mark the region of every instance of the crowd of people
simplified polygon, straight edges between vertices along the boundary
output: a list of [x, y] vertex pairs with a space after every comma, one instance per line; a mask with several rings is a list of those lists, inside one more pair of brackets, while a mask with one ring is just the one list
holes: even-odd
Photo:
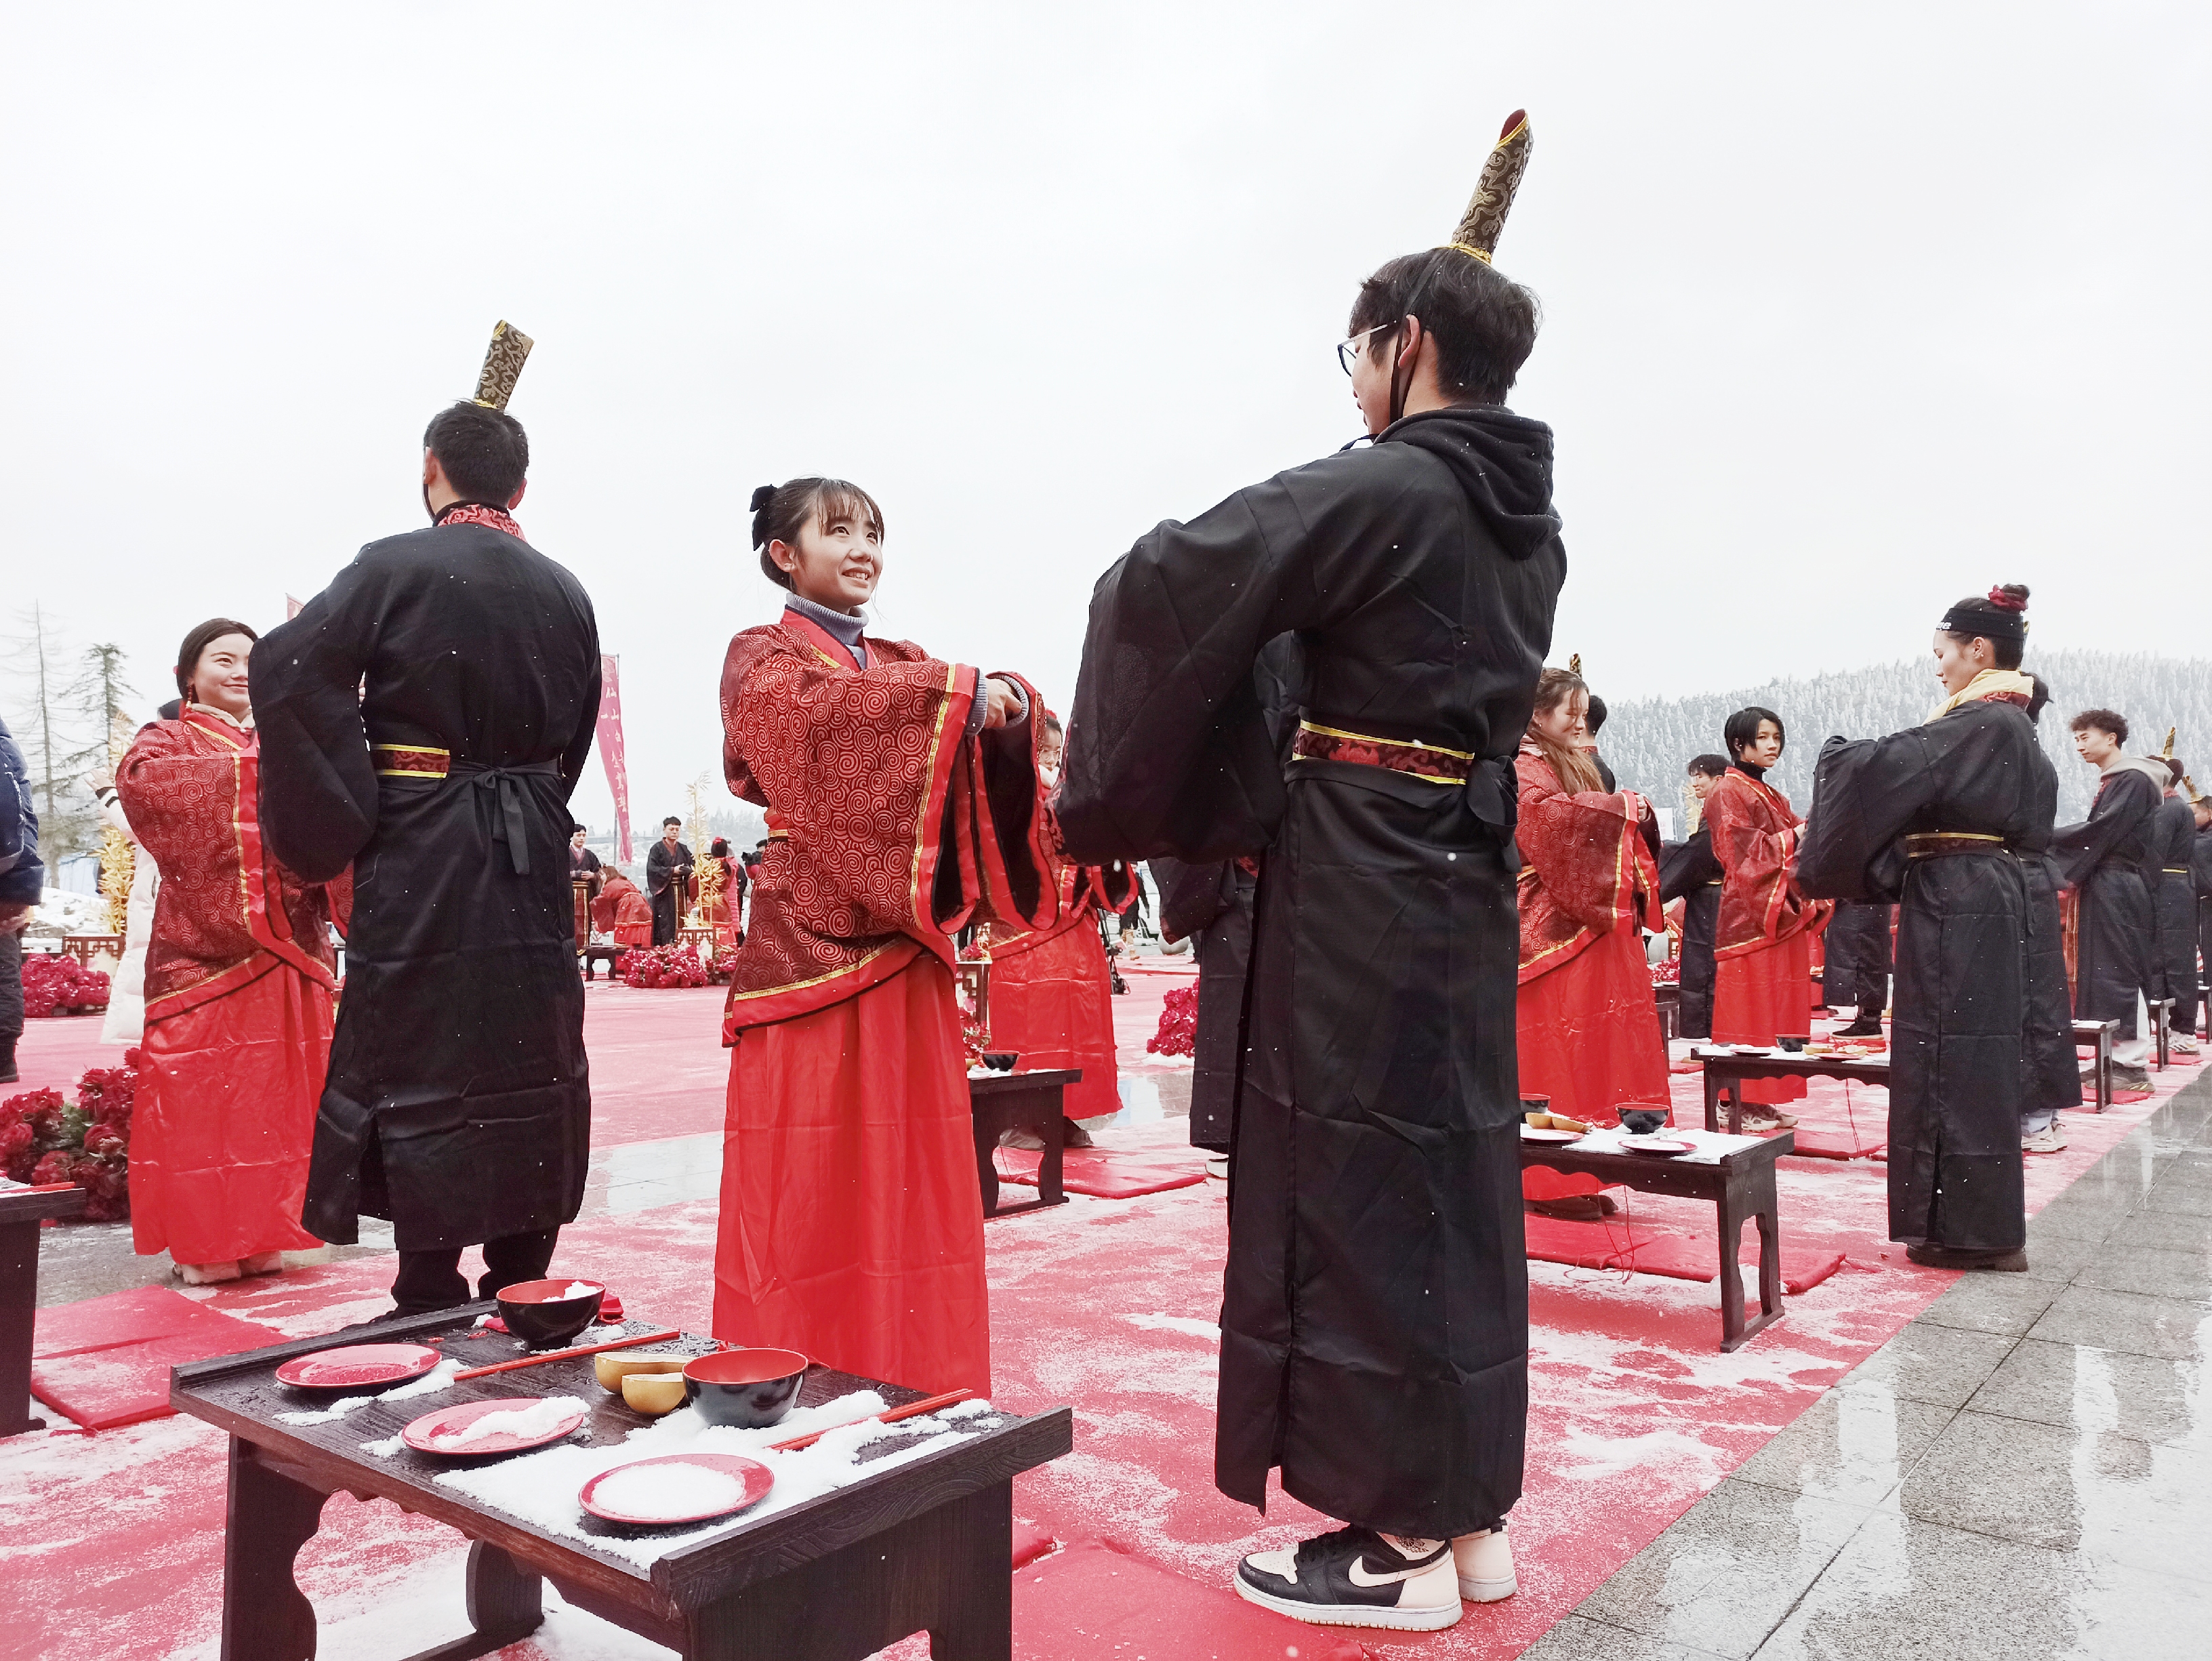
[[[750, 544], [783, 611], [730, 642], [719, 687], [728, 788], [766, 815], [760, 848], [696, 855], [668, 817], [636, 885], [589, 850], [568, 803], [592, 740], [601, 660], [589, 595], [521, 533], [529, 445], [505, 405], [530, 343], [501, 326], [477, 393], [429, 423], [421, 479], [431, 526], [376, 542], [269, 636], [214, 618], [185, 637], [174, 713], [143, 729], [116, 771], [122, 810], [163, 874], [146, 961], [145, 1075], [132, 1159], [136, 1240], [200, 1281], [275, 1269], [287, 1249], [354, 1239], [363, 1214], [391, 1222], [400, 1313], [463, 1302], [462, 1249], [483, 1247], [477, 1296], [543, 1275], [583, 1195], [590, 1123], [571, 882], [591, 887], [593, 923], [625, 946], [668, 944], [694, 903], [727, 947], [729, 1076], [712, 1331], [930, 1391], [991, 1389], [988, 1301], [957, 976], [962, 940], [991, 954], [994, 1039], [1035, 1064], [1085, 1066], [1073, 1115], [1112, 1111], [1111, 965], [1100, 925], [1151, 906], [1165, 936], [1195, 941], [1200, 984], [1191, 1140], [1224, 1156], [1230, 1183], [1215, 1469], [1225, 1494], [1264, 1508], [1268, 1480], [1346, 1526], [1239, 1564], [1241, 1595], [1301, 1621], [1433, 1630], [1516, 1588], [1506, 1518], [1521, 1492], [1528, 1351], [1523, 1208], [1601, 1211], [1595, 1182], [1521, 1166], [1524, 1098], [1590, 1124], [1664, 1123], [1671, 1100], [1647, 947], [1678, 904], [1682, 1033], [1759, 1046], [1811, 1033], [1815, 946], [1826, 934], [1826, 1000], [1891, 1045], [1890, 1232], [1928, 1264], [2024, 1268], [2023, 1156], [2063, 1146], [2053, 1115], [2081, 1099], [2070, 1019], [2118, 1020], [2122, 1083], [2141, 1082], [2143, 1000], [2173, 997], [2176, 1031], [2195, 1031], [2196, 927], [2209, 816], [2174, 763], [2130, 754], [2124, 719], [2089, 709], [2072, 726], [2100, 789], [2083, 824], [2055, 825], [2055, 776], [2034, 736], [2047, 690], [2024, 669], [2027, 590], [2006, 586], [1941, 612], [1933, 639], [1939, 707], [1904, 733], [1823, 746], [1806, 817], [1768, 782], [1787, 739], [1777, 711], [1746, 708], [1686, 769], [1700, 823], [1679, 843], [1596, 753], [1605, 710], [1575, 668], [1546, 667], [1565, 563], [1547, 429], [1504, 402], [1536, 339], [1535, 303], [1492, 259], [1530, 142], [1516, 113], [1447, 244], [1388, 262], [1358, 286], [1340, 356], [1370, 439], [1150, 532], [1098, 580], [1066, 728], [1030, 684], [869, 632], [887, 520], [868, 491], [836, 478], [796, 478], [755, 492]], [[1747, 1086], [1753, 1132], [1790, 1125], [1788, 1080]], [[0, 851], [1, 903], [32, 868], [15, 838]], [[349, 974], [334, 1010], [333, 930], [344, 934]]]

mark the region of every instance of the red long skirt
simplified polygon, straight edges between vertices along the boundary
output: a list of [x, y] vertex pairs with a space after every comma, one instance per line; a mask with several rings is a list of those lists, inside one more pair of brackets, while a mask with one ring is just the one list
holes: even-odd
[[[1713, 1042], [1771, 1046], [1782, 1037], [1810, 1037], [1812, 934], [1801, 931], [1771, 946], [1718, 960], [1712, 1015]], [[1740, 1098], [1747, 1103], [1778, 1104], [1805, 1098], [1808, 1092], [1803, 1080], [1743, 1080]]]
[[940, 961], [927, 955], [891, 979], [822, 1011], [742, 1032], [733, 1049], [727, 1099], [713, 1335], [732, 1343], [791, 1348], [840, 1370], [929, 1391], [990, 1390], [988, 1317], [980, 1189], [954, 982]]
[[167, 1250], [179, 1263], [222, 1263], [278, 1250], [311, 1250], [324, 1244], [301, 1225], [318, 1104], [325, 1083], [332, 1025], [331, 995], [282, 964], [234, 992], [147, 1025], [131, 1139], [129, 1174], [134, 1246], [141, 1256]]
[[[1547, 1095], [1553, 1111], [1588, 1123], [1615, 1125], [1622, 1108], [1639, 1106], [1667, 1112], [1670, 1105], [1668, 1064], [1640, 933], [1623, 926], [1604, 935], [1561, 967], [1519, 986], [1516, 1002], [1520, 1091], [1523, 1096]], [[1524, 1197], [1541, 1200], [1595, 1191], [1603, 1185], [1595, 1178], [1534, 1166], [1522, 1171]]]
[[1068, 927], [1036, 946], [994, 958], [988, 985], [993, 1050], [1018, 1051], [1024, 1069], [1073, 1068], [1083, 1071], [1083, 1079], [1064, 1091], [1064, 1112], [1071, 1119], [1087, 1119], [1113, 1114], [1120, 1110], [1109, 972], [1097, 923], [1090, 920]]

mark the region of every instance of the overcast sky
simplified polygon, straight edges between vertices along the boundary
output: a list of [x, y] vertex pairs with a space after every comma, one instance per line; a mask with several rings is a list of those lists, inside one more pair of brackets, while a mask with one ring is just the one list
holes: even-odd
[[[538, 340], [513, 405], [534, 447], [525, 532], [584, 579], [623, 674], [636, 823], [678, 809], [681, 784], [720, 765], [715, 683], [727, 637], [778, 609], [745, 542], [751, 488], [806, 472], [846, 474], [878, 496], [890, 529], [877, 625], [944, 657], [1024, 671], [1066, 707], [1094, 578], [1146, 528], [1334, 448], [1359, 430], [1334, 347], [1363, 274], [1449, 234], [1506, 113], [1528, 108], [1535, 149], [1498, 263], [1541, 295], [1547, 321], [1512, 405], [1553, 425], [1571, 568], [1555, 637], [1610, 697], [1711, 689], [1918, 654], [1945, 602], [2005, 579], [2033, 585], [2034, 642], [2198, 653], [2207, 516], [2212, 11], [2200, 5], [143, 5], [14, 8], [0, 69], [0, 529], [9, 610], [40, 600], [76, 642], [121, 642], [151, 708], [185, 628], [212, 613], [273, 625], [372, 539], [419, 526], [419, 434], [441, 404], [470, 392], [491, 325], [503, 316]], [[598, 826], [610, 802], [596, 764], [577, 806]]]

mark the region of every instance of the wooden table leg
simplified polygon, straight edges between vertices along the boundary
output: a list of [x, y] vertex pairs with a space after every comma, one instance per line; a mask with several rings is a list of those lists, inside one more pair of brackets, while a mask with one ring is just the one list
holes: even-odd
[[1727, 1133], [1731, 1135], [1741, 1135], [1741, 1090], [1742, 1080], [1739, 1076], [1729, 1079], [1727, 1089], [1729, 1106], [1727, 1123]]
[[311, 1661], [316, 1652], [316, 1618], [312, 1606], [294, 1581], [292, 1563], [299, 1549], [317, 1530], [326, 1495], [271, 1469], [254, 1445], [234, 1437], [230, 1440], [220, 1652], [222, 1661]]
[[2161, 1071], [2167, 1070], [2169, 1060], [2171, 1001], [2160, 1000], [2154, 1009], [2157, 1069]]
[[983, 1216], [988, 1218], [997, 1214], [1000, 1197], [1000, 1183], [994, 1159], [1000, 1132], [1000, 1116], [992, 1105], [979, 1104], [971, 1110], [973, 1131]]
[[473, 1630], [467, 1635], [416, 1653], [406, 1661], [469, 1661], [522, 1640], [544, 1623], [543, 1581], [537, 1573], [525, 1569], [506, 1551], [480, 1541], [472, 1542], [466, 1568], [466, 1610]]
[[1705, 1129], [1709, 1133], [1718, 1133], [1717, 1105], [1720, 1086], [1709, 1060], [1703, 1066], [1703, 1083], [1705, 1100]]
[[[1733, 1352], [1783, 1313], [1783, 1293], [1779, 1258], [1778, 1199], [1771, 1164], [1727, 1181], [1718, 1199], [1723, 1311], [1723, 1352]], [[1755, 1319], [1746, 1320], [1739, 1264], [1740, 1231], [1747, 1217], [1756, 1221], [1760, 1255], [1759, 1268], [1760, 1312]]]
[[1048, 1116], [1035, 1127], [1044, 1144], [1038, 1175], [1040, 1203], [1058, 1204], [1063, 1201], [1063, 1158], [1066, 1122], [1064, 1110], [1064, 1091], [1060, 1086], [1051, 1086]]
[[1739, 1348], [1746, 1337], [1743, 1295], [1739, 1267], [1740, 1233], [1743, 1217], [1731, 1183], [1725, 1186], [1717, 1205], [1719, 1235], [1719, 1281], [1722, 1305], [1723, 1339], [1720, 1348], [1729, 1353]]
[[2112, 1027], [2101, 1025], [2097, 1037], [2095, 1057], [2097, 1111], [2102, 1114], [2112, 1104]]
[[978, 1491], [738, 1591], [691, 1612], [687, 1620], [682, 1653], [688, 1661], [851, 1661], [921, 1630], [930, 1633], [932, 1661], [1012, 1661], [1011, 1483], [1002, 1482]]
[[36, 1288], [40, 1225], [37, 1219], [0, 1226], [0, 1438], [44, 1427], [46, 1421], [30, 1413], [30, 1371], [37, 1305]]

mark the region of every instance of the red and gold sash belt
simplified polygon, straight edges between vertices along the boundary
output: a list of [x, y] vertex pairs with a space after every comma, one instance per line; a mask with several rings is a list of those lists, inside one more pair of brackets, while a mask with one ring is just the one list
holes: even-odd
[[1301, 721], [1293, 745], [1293, 758], [1345, 762], [1377, 767], [1437, 783], [1464, 784], [1471, 775], [1474, 754], [1419, 743], [1399, 741], [1357, 733]]
[[446, 749], [427, 746], [386, 744], [371, 745], [372, 764], [380, 776], [427, 777], [443, 778], [450, 772], [451, 752]]

